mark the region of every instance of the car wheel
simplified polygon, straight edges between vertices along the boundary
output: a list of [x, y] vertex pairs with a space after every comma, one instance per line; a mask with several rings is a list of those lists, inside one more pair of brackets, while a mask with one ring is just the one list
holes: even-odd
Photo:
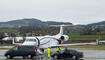
[[77, 56], [72, 56], [73, 59], [77, 59]]
[[30, 58], [28, 59], [32, 58], [32, 56], [30, 53], [28, 56], [27, 54], [27, 58]]
[[12, 59], [12, 56], [10, 55], [6, 55], [7, 59]]
[[53, 58], [58, 59], [58, 56], [56, 55], [53, 56], [55, 57]]

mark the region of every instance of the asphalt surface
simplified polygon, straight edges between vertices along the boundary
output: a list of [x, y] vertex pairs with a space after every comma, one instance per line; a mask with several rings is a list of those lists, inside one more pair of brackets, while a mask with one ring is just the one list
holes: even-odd
[[[78, 60], [105, 60], [105, 50], [77, 50], [83, 52], [84, 53], [84, 57], [81, 59]], [[0, 60], [58, 60], [56, 59], [50, 58], [48, 59], [45, 55], [37, 56], [32, 59], [22, 59], [22, 57], [16, 57], [13, 59], [6, 59], [6, 57], [4, 55], [7, 50], [0, 50]], [[74, 60], [72, 59], [58, 59], [61, 60]]]

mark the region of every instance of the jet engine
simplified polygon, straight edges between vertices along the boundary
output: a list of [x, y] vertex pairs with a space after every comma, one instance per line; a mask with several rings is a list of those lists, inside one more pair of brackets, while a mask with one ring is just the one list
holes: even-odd
[[59, 44], [63, 43], [63, 42], [68, 40], [70, 38], [66, 35], [62, 35], [59, 39], [59, 41], [58, 39]]
[[66, 41], [70, 38], [66, 35], [62, 35], [60, 38], [61, 40]]

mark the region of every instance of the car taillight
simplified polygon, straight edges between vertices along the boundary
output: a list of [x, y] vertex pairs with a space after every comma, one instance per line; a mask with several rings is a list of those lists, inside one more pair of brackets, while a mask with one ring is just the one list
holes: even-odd
[[34, 52], [36, 52], [36, 48], [34, 48]]
[[82, 52], [78, 53], [81, 55], [84, 53]]

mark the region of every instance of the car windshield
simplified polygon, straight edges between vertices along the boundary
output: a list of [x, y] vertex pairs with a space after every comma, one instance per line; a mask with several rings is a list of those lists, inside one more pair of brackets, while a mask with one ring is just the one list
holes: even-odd
[[18, 46], [16, 46], [12, 48], [12, 50], [16, 50], [17, 51], [18, 50]]

